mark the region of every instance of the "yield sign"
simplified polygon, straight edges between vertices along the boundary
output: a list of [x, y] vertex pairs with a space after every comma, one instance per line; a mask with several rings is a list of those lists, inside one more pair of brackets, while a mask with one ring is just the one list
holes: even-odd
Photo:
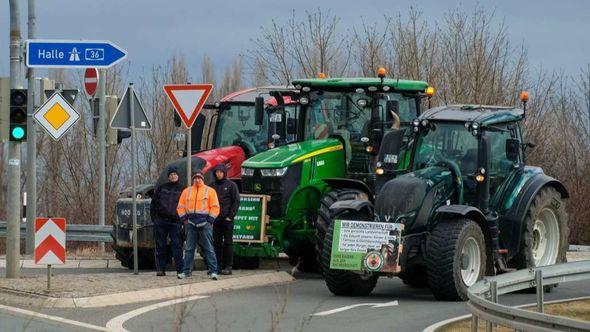
[[79, 120], [80, 116], [79, 114], [71, 105], [59, 92], [55, 92], [34, 114], [33, 117], [39, 125], [45, 129], [49, 135], [58, 140]]
[[191, 128], [195, 121], [205, 102], [209, 96], [213, 87], [213, 84], [187, 84], [185, 85], [164, 85], [164, 89], [178, 114], [187, 128]]
[[35, 221], [35, 248], [34, 255], [36, 264], [43, 265], [65, 264], [66, 256], [66, 220], [63, 218], [37, 218]]

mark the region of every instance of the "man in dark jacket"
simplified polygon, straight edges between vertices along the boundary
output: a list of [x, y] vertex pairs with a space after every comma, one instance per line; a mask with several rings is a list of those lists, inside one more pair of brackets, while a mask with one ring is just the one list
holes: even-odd
[[176, 168], [172, 167], [168, 171], [168, 178], [169, 182], [163, 184], [156, 188], [155, 192], [152, 198], [150, 209], [152, 220], [154, 223], [154, 236], [156, 243], [155, 254], [156, 252], [156, 260], [157, 276], [165, 276], [165, 270], [167, 258], [167, 239], [170, 238], [170, 242], [177, 274], [183, 273], [183, 263], [181, 237], [181, 225], [177, 212], [177, 207], [179, 199], [184, 188], [179, 184], [179, 177]]
[[234, 218], [238, 210], [239, 204], [239, 191], [237, 185], [232, 181], [226, 178], [227, 171], [225, 164], [220, 164], [212, 169], [215, 177], [215, 181], [211, 186], [217, 193], [220, 206], [220, 213], [214, 224], [214, 243], [218, 264], [222, 267], [221, 274], [228, 275], [232, 275], [233, 255], [233, 238]]

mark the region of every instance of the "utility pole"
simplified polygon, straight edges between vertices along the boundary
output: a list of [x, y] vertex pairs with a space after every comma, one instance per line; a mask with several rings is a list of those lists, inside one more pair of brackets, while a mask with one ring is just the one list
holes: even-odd
[[[100, 226], [105, 226], [105, 207], [106, 167], [105, 156], [106, 152], [105, 126], [105, 111], [106, 79], [106, 69], [100, 69], [99, 72], [99, 115], [97, 127], [97, 136], [99, 151], [99, 193], [98, 216], [98, 222]], [[104, 254], [105, 248], [105, 243], [101, 242], [99, 245], [101, 254]]]
[[[36, 217], [37, 187], [36, 160], [36, 126], [33, 117], [35, 110], [35, 72], [34, 68], [29, 68], [28, 73], [27, 118], [27, 155], [26, 212], [26, 237], [25, 254], [32, 255], [34, 251], [34, 224]], [[28, 39], [35, 39], [36, 29], [35, 0], [28, 0]]]
[[[6, 278], [19, 278], [20, 248], [20, 233], [21, 211], [20, 197], [21, 195], [20, 184], [21, 174], [21, 142], [8, 141], [8, 171], [7, 204], [8, 216], [7, 221]], [[20, 19], [19, 0], [9, 0], [10, 14], [10, 87], [14, 89], [22, 87], [20, 74], [21, 70], [21, 40]]]

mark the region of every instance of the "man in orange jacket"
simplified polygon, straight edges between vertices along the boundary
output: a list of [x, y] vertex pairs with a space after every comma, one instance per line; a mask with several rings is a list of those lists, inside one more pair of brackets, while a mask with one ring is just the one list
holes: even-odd
[[179, 280], [190, 276], [193, 264], [195, 251], [197, 242], [203, 250], [203, 253], [209, 268], [208, 274], [211, 279], [217, 280], [217, 264], [216, 257], [213, 245], [213, 223], [220, 212], [220, 208], [216, 191], [212, 188], [205, 185], [202, 170], [197, 170], [192, 177], [192, 185], [182, 191], [177, 208], [178, 215], [185, 225], [186, 233], [186, 239], [184, 261], [184, 271], [178, 275]]

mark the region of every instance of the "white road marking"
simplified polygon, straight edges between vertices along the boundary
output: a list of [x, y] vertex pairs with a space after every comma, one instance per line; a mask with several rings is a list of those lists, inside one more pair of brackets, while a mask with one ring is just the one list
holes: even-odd
[[396, 306], [399, 304], [397, 300], [393, 301], [384, 303], [367, 303], [351, 305], [338, 308], [326, 311], [324, 311], [312, 314], [314, 316], [325, 316], [341, 312], [352, 309], [358, 307], [365, 306], [369, 306], [372, 308], [380, 308], [385, 307]]
[[136, 309], [116, 317], [110, 320], [106, 325], [107, 331], [116, 332], [130, 332], [124, 328], [123, 329], [123, 324], [128, 320], [135, 317], [143, 314], [147, 312], [162, 308], [168, 306], [199, 299], [207, 298], [209, 296], [202, 296], [198, 295], [185, 298], [176, 299], [154, 304]]
[[39, 318], [65, 324], [73, 325], [79, 327], [100, 331], [109, 331], [107, 328], [78, 321], [68, 319], [56, 316], [52, 316], [41, 313], [36, 312], [9, 306], [0, 305], [0, 309], [3, 310], [21, 315], [30, 316], [35, 318]]

